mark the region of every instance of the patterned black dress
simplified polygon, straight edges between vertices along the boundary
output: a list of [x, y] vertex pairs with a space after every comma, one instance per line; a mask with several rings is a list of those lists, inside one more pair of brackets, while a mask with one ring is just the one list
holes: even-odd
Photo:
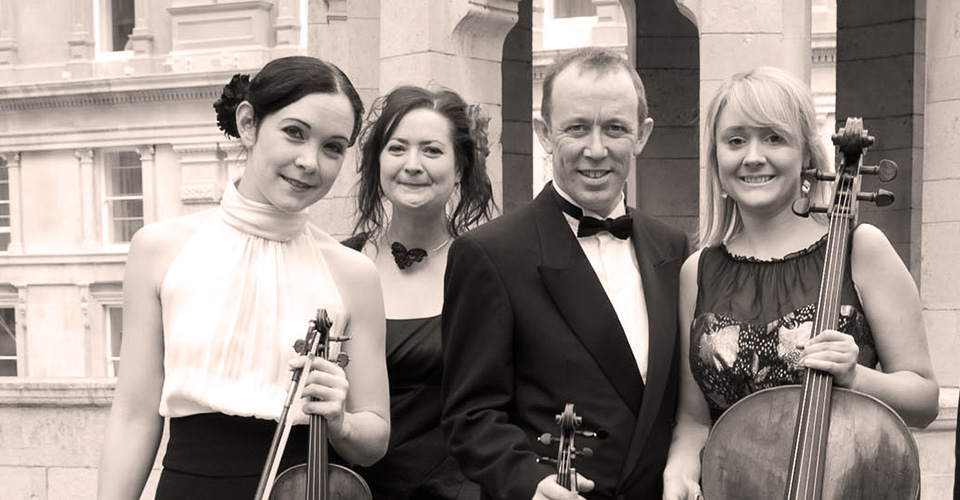
[[[817, 308], [817, 301], [826, 251], [826, 236], [808, 248], [779, 259], [767, 261], [731, 255], [723, 245], [703, 249], [699, 263], [697, 304], [691, 326], [689, 359], [693, 375], [706, 399], [714, 423], [725, 410], [744, 397], [763, 389], [789, 384], [802, 384], [804, 368], [798, 364], [800, 352], [797, 347], [802, 340], [809, 338]], [[872, 368], [877, 365], [875, 343], [851, 278], [849, 260], [842, 279], [839, 331], [852, 335], [860, 349], [858, 363]]]

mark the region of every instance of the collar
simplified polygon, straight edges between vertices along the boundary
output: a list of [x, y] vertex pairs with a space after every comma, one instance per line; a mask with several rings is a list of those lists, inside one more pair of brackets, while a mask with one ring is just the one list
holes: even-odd
[[[582, 210], [584, 216], [591, 216], [601, 220], [608, 218], [616, 218], [626, 214], [626, 209], [622, 192], [620, 199], [611, 213], [604, 217], [593, 211], [582, 207], [577, 203], [553, 181], [552, 186], [556, 193], [576, 207]], [[572, 231], [576, 235], [580, 221], [566, 213], [561, 211], [566, 219]]]
[[220, 211], [222, 219], [226, 224], [242, 232], [265, 239], [279, 241], [290, 241], [302, 233], [309, 219], [309, 214], [307, 209], [294, 213], [288, 213], [281, 210], [272, 205], [252, 201], [242, 196], [237, 189], [234, 182], [228, 183], [220, 203]]

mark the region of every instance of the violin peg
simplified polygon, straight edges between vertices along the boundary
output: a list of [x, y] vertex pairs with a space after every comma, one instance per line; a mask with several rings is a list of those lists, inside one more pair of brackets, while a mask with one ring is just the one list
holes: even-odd
[[544, 433], [539, 437], [538, 441], [543, 444], [548, 446], [555, 442], [555, 440], [551, 434], [549, 433]]
[[577, 454], [582, 456], [586, 458], [590, 458], [593, 456], [593, 452], [591, 448], [583, 448], [579, 450], [578, 449]]
[[346, 367], [349, 363], [350, 359], [347, 353], [339, 353], [337, 357], [336, 364], [342, 368]]
[[295, 351], [299, 354], [303, 354], [305, 351], [306, 342], [302, 339], [297, 339], [294, 343], [293, 347]]
[[557, 461], [556, 459], [549, 457], [539, 457], [536, 459], [537, 463], [545, 463], [549, 464], [556, 465]]

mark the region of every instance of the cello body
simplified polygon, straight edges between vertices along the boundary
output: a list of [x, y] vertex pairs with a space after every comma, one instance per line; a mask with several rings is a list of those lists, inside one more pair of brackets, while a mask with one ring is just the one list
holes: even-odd
[[[905, 500], [918, 498], [920, 474], [918, 450], [909, 430], [898, 415], [885, 404], [871, 396], [855, 391], [834, 387], [831, 394], [833, 411], [829, 427], [821, 498], [825, 500]], [[706, 500], [741, 499], [781, 499], [787, 486], [793, 440], [802, 385], [789, 385], [759, 391], [743, 399], [729, 409], [718, 419], [710, 433], [715, 439], [709, 440], [703, 451], [702, 485]]]

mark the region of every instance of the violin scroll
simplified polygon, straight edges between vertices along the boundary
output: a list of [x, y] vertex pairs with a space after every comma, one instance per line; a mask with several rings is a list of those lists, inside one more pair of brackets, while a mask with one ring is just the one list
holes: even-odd
[[542, 434], [537, 440], [543, 444], [549, 446], [554, 444], [558, 445], [557, 457], [538, 457], [536, 462], [555, 464], [557, 472], [557, 483], [570, 491], [577, 491], [576, 471], [573, 462], [577, 455], [587, 458], [593, 457], [593, 451], [589, 448], [577, 448], [575, 444], [575, 436], [590, 438], [604, 438], [607, 434], [603, 431], [589, 431], [579, 429], [583, 419], [575, 413], [573, 404], [567, 403], [562, 414], [556, 415], [556, 421], [560, 428], [560, 436], [554, 436], [549, 433]]

